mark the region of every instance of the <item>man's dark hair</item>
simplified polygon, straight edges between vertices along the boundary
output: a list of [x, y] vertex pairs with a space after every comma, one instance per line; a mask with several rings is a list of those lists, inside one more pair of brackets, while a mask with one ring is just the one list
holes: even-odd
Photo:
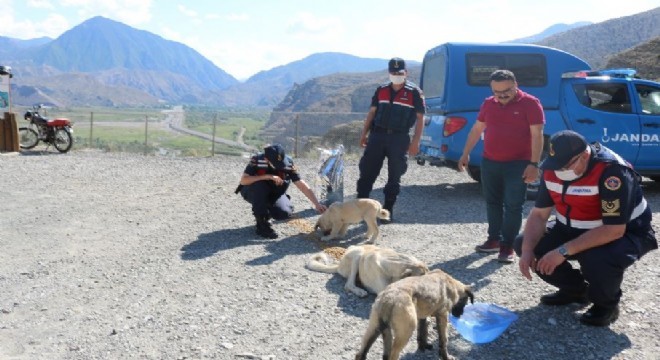
[[490, 78], [491, 81], [498, 81], [496, 82], [509, 80], [515, 82], [516, 82], [516, 79], [514, 73], [509, 70], [500, 69], [491, 73]]

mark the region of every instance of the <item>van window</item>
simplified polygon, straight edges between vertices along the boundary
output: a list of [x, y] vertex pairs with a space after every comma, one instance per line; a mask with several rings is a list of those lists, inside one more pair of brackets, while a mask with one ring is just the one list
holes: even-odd
[[475, 86], [490, 86], [490, 74], [494, 71], [500, 69], [506, 69], [511, 71], [515, 74], [518, 85], [522, 86], [537, 87], [541, 87], [547, 85], [547, 69], [545, 57], [539, 54], [466, 54], [468, 84]]
[[577, 84], [573, 85], [573, 90], [582, 105], [601, 111], [623, 113], [632, 113], [631, 103], [627, 85], [619, 83], [599, 83], [597, 84]]
[[430, 98], [443, 97], [446, 77], [446, 58], [443, 53], [441, 55], [425, 59], [423, 73], [423, 78], [421, 82], [422, 88], [425, 97]]
[[636, 85], [636, 89], [642, 108], [642, 112], [645, 114], [660, 115], [660, 88], [650, 86], [646, 85]]

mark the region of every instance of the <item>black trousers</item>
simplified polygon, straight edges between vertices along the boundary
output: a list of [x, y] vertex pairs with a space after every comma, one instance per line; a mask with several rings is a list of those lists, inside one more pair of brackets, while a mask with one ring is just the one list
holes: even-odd
[[[551, 275], [537, 274], [541, 279], [563, 291], [572, 292], [581, 292], [587, 289], [589, 300], [595, 304], [605, 307], [612, 308], [618, 304], [622, 294], [621, 287], [624, 271], [649, 250], [645, 245], [655, 240], [653, 231], [650, 227], [647, 234], [635, 234], [628, 232], [621, 238], [604, 245], [586, 250], [577, 254], [569, 256], [567, 260], [575, 260], [580, 264], [580, 269], [573, 268], [569, 261], [565, 261], [557, 267]], [[575, 238], [585, 231], [569, 227], [557, 221], [545, 234], [534, 249], [534, 253], [537, 259], [567, 242]], [[522, 242], [523, 236], [519, 235], [514, 242], [514, 249], [520, 257], [522, 250]]]
[[240, 192], [242, 197], [252, 205], [252, 213], [257, 217], [270, 217], [277, 220], [281, 220], [288, 219], [293, 213], [293, 207], [287, 194], [286, 195], [287, 186], [277, 186], [271, 181], [258, 181], [248, 186], [243, 186]]
[[393, 133], [371, 132], [369, 135], [367, 145], [361, 158], [359, 164], [360, 176], [357, 182], [357, 198], [368, 198], [373, 188], [373, 185], [379, 174], [383, 165], [384, 159], [388, 158], [388, 173], [387, 182], [383, 190], [385, 200], [395, 201], [400, 191], [400, 180], [407, 170], [407, 153], [410, 142], [410, 138], [408, 133]]

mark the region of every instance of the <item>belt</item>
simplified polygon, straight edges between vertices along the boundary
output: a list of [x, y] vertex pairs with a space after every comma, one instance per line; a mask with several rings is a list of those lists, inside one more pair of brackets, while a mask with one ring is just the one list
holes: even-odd
[[376, 133], [396, 134], [401, 134], [408, 133], [408, 131], [404, 131], [395, 129], [392, 129], [380, 127], [374, 127], [371, 131], [371, 132]]

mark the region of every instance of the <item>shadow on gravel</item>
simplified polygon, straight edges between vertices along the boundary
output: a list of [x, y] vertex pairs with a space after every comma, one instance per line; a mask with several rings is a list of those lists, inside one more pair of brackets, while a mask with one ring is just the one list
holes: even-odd
[[[493, 281], [486, 277], [504, 266], [513, 266], [499, 263], [496, 256], [478, 253], [470, 253], [470, 254], [457, 258], [446, 261], [433, 264], [429, 266], [431, 270], [435, 269], [439, 269], [449, 274], [453, 277], [465, 284], [470, 284], [475, 292], [475, 295], [478, 299], [478, 290], [487, 286]], [[481, 301], [476, 299], [474, 301]]]
[[59, 153], [58, 151], [53, 148], [52, 148], [48, 150], [44, 149], [40, 150], [21, 150], [20, 153], [21, 156], [39, 156], [60, 155], [67, 155], [65, 154]]
[[212, 256], [217, 252], [245, 246], [258, 245], [279, 240], [268, 240], [259, 238], [255, 235], [253, 225], [248, 227], [233, 229], [225, 229], [209, 233], [200, 234], [197, 240], [185, 245], [181, 249], [182, 253], [180, 257], [184, 260], [197, 260]]
[[[418, 185], [402, 186], [398, 199], [394, 207], [394, 218], [396, 224], [446, 224], [482, 222], [486, 221], [485, 212], [485, 204], [478, 182], [453, 184], [445, 183], [434, 185]], [[384, 199], [382, 188], [372, 190], [371, 197], [383, 203]], [[468, 211], [456, 211], [460, 208], [471, 209]]]
[[580, 324], [578, 318], [587, 308], [575, 304], [570, 306], [554, 307], [539, 305], [523, 311], [516, 312], [519, 317], [503, 334], [492, 342], [483, 344], [470, 344], [468, 349], [462, 346], [452, 344], [460, 335], [450, 339], [449, 352], [461, 359], [507, 359], [511, 360], [544, 359], [574, 359], [578, 358], [591, 359], [610, 359], [633, 345], [627, 335], [616, 332], [607, 327], [603, 328], [592, 327]]

